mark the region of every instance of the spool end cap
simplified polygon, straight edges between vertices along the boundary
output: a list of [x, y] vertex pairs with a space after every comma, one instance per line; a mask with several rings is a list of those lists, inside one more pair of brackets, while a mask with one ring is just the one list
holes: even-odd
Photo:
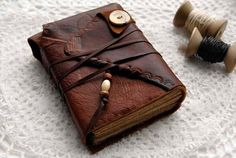
[[173, 20], [173, 24], [177, 27], [182, 27], [184, 26], [187, 19], [190, 13], [193, 9], [193, 7], [191, 3], [189, 2], [191, 1], [184, 1], [181, 5], [177, 11]]
[[186, 52], [186, 56], [188, 57], [192, 56], [197, 53], [199, 47], [201, 42], [203, 39], [201, 34], [197, 28], [198, 27], [195, 27], [191, 35], [187, 48]]
[[228, 50], [225, 58], [224, 61], [226, 68], [227, 72], [229, 73], [233, 71], [235, 67], [236, 63], [236, 42], [230, 46]]
[[225, 31], [228, 21], [223, 19], [221, 20], [216, 20], [215, 22], [211, 23], [207, 29], [207, 34], [210, 36], [212, 36], [219, 39], [222, 37], [224, 31]]

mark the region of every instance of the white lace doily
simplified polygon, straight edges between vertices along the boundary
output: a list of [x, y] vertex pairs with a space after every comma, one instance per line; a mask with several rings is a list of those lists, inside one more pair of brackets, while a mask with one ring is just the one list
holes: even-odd
[[[214, 157], [231, 158], [236, 157], [236, 76], [236, 72], [229, 74], [225, 73], [223, 64], [216, 64], [212, 65], [195, 59], [185, 59], [178, 47], [188, 42], [188, 36], [183, 30], [174, 28], [172, 21], [175, 13], [181, 2], [176, 0], [120, 0], [120, 4], [131, 13], [138, 25], [157, 50], [161, 52], [162, 56], [188, 89], [187, 97], [182, 106], [177, 112], [154, 123], [147, 127], [132, 134], [109, 146], [92, 156], [105, 158], [114, 157], [132, 158], [137, 157], [170, 157], [181, 158]], [[114, 1], [95, 0], [91, 1], [85, 0], [77, 1], [73, 0], [53, 1], [40, 0], [36, 1], [28, 0], [22, 1], [0, 0], [0, 65], [1, 70], [0, 77], [0, 157], [8, 158], [15, 157], [29, 158], [42, 157], [74, 158], [91, 156], [85, 146], [81, 143], [76, 129], [66, 106], [41, 65], [33, 56], [27, 41], [28, 37], [42, 30], [41, 25], [56, 20], [104, 5]], [[236, 39], [236, 0], [196, 0], [192, 2], [194, 7], [223, 18], [228, 19], [228, 25], [223, 38], [228, 44]]]

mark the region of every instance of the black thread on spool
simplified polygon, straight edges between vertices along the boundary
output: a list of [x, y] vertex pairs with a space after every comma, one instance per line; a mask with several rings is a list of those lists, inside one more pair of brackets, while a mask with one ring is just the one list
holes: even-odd
[[231, 45], [227, 44], [220, 40], [210, 36], [207, 36], [206, 38], [205, 36], [201, 43], [199, 47], [197, 52], [197, 56], [198, 56], [204, 60], [205, 61], [212, 63], [221, 62], [223, 61], [230, 46]]

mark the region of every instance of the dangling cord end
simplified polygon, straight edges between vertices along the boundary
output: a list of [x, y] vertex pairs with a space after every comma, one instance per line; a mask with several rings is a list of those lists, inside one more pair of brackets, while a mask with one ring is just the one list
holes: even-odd
[[93, 132], [92, 131], [92, 130], [100, 116], [102, 112], [106, 107], [107, 103], [108, 105], [109, 97], [109, 92], [111, 85], [111, 81], [112, 77], [111, 73], [107, 72], [104, 74], [104, 78], [103, 81], [101, 85], [100, 97], [101, 99], [100, 104], [96, 111], [92, 117], [87, 130], [87, 136], [86, 141], [87, 145], [93, 145], [94, 139], [95, 137]]

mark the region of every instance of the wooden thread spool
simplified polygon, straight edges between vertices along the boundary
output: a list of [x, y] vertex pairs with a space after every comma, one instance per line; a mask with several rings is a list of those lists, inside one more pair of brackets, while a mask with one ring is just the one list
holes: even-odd
[[[193, 54], [197, 54], [198, 49], [203, 39], [202, 35], [201, 34], [197, 28], [195, 27], [191, 35], [186, 51], [186, 56], [188, 56], [189, 57], [195, 55]], [[236, 42], [229, 47], [229, 48], [224, 59], [224, 62], [227, 72], [232, 72], [235, 67], [236, 63]]]
[[[199, 17], [195, 17], [197, 19], [194, 19], [196, 23], [197, 23], [201, 26], [205, 27], [207, 28], [203, 30], [198, 27], [201, 33], [204, 37], [208, 35], [219, 39], [222, 35], [227, 25], [227, 20], [216, 20], [207, 15], [202, 13], [199, 10], [199, 15], [196, 15]], [[192, 16], [195, 16], [196, 13], [192, 13], [194, 12], [192, 4], [191, 5], [190, 1], [185, 1], [179, 8], [176, 13], [174, 18], [173, 22], [176, 27], [184, 27], [188, 26], [189, 22], [189, 18], [195, 18]], [[190, 33], [192, 33], [194, 26], [193, 26], [191, 30], [190, 31], [189, 29]], [[203, 21], [198, 21], [201, 20]], [[205, 25], [207, 26], [204, 26]]]

